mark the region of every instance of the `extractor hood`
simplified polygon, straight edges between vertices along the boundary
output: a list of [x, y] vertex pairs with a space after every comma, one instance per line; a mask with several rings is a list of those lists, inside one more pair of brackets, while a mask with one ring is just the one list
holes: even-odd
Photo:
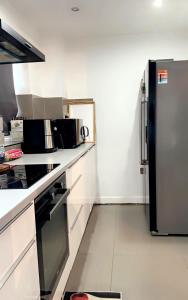
[[31, 62], [38, 62], [45, 61], [45, 57], [43, 53], [42, 53], [37, 49], [21, 36], [13, 29], [0, 19], [0, 64], [26, 63]]

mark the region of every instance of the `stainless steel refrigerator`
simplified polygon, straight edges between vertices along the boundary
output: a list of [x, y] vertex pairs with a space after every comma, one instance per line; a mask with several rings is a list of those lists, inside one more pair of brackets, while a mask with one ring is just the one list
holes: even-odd
[[142, 80], [140, 93], [141, 109], [141, 158], [142, 170], [144, 174], [144, 193], [146, 213], [149, 223], [149, 228], [152, 234], [166, 235], [171, 234], [188, 234], [188, 61], [160, 60], [158, 61], [149, 61]]

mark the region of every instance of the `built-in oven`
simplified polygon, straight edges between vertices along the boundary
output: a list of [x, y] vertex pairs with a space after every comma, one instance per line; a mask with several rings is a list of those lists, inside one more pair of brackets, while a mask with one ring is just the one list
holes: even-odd
[[62, 273], [69, 255], [68, 225], [67, 214], [67, 198], [70, 191], [66, 187], [66, 175], [65, 173], [61, 176], [46, 189], [35, 201], [36, 224], [37, 236], [38, 261], [39, 267], [39, 271], [41, 295], [41, 299], [51, 299], [53, 295]]

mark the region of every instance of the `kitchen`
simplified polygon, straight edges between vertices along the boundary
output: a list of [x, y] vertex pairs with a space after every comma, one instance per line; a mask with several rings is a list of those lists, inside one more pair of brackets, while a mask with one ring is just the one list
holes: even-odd
[[[146, 230], [144, 213], [142, 217], [143, 185], [144, 176], [140, 175], [140, 125], [139, 121], [140, 107], [138, 96], [141, 79], [148, 59], [164, 59], [187, 60], [187, 48], [186, 17], [187, 5], [183, 0], [180, 15], [176, 14], [178, 2], [171, 4], [166, 0], [161, 7], [154, 6], [152, 0], [141, 3], [137, 1], [111, 1], [111, 6], [104, 0], [104, 7], [100, 6], [99, 1], [84, 3], [84, 1], [57, 1], [57, 6], [52, 3], [41, 1], [35, 5], [32, 1], [25, 2], [19, 0], [15, 1], [0, 1], [1, 18], [37, 48], [45, 54], [46, 59], [45, 63], [13, 64], [15, 95], [37, 95], [43, 98], [56, 97], [68, 99], [93, 99], [96, 104], [96, 145], [90, 149], [97, 151], [97, 195], [95, 201], [101, 206], [95, 206], [91, 214], [81, 246], [66, 288], [67, 291], [113, 291], [122, 292], [125, 299], [169, 299], [186, 298], [187, 292], [185, 281], [187, 273], [187, 237], [158, 237], [150, 236], [148, 226]], [[32, 188], [14, 193], [16, 199], [21, 207], [15, 212], [19, 213], [24, 207], [31, 192], [34, 200], [42, 192], [69, 167], [88, 150], [89, 145], [84, 144], [72, 151], [65, 150], [43, 155], [42, 162], [37, 154], [26, 154], [19, 160], [12, 162], [14, 164], [39, 164], [61, 164]], [[6, 215], [5, 209], [10, 210], [9, 221], [12, 213], [11, 201], [13, 193], [8, 199], [9, 191], [2, 191], [0, 198], [8, 200], [2, 206], [2, 215]], [[68, 178], [67, 189], [72, 188], [72, 179]], [[74, 12], [70, 9], [79, 6], [80, 11]], [[61, 279], [65, 285], [69, 274], [65, 274], [66, 279]], [[25, 204], [21, 201], [23, 194], [26, 199]], [[101, 266], [100, 273], [96, 269], [96, 265]], [[164, 287], [160, 276], [165, 280], [166, 286]], [[108, 256], [104, 247], [109, 249]], [[59, 294], [56, 299], [62, 299]], [[77, 171], [84, 169], [80, 166]], [[4, 296], [8, 299], [8, 293]]]

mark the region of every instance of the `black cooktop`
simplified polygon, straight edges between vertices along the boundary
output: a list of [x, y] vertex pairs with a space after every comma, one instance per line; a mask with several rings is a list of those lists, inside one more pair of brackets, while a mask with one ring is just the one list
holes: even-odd
[[10, 169], [1, 173], [0, 174], [0, 189], [26, 189], [30, 187], [39, 180], [56, 168], [60, 164], [40, 164], [38, 165], [17, 165], [11, 166], [10, 164]]

